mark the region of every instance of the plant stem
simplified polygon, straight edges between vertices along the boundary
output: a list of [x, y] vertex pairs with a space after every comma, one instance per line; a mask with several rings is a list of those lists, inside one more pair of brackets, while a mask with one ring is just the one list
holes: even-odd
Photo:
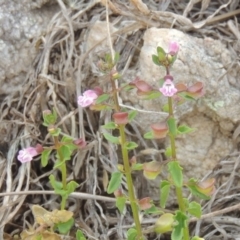
[[[131, 168], [129, 162], [128, 150], [124, 146], [126, 142], [125, 125], [119, 125], [118, 128], [119, 128], [120, 138], [120, 142], [123, 160], [124, 168], [128, 189], [128, 191], [129, 199], [132, 211], [136, 229], [137, 233], [137, 240], [144, 240], [144, 235], [143, 237], [142, 229], [139, 217], [138, 210], [137, 200], [135, 196], [131, 172]], [[110, 79], [112, 86], [113, 97], [116, 110], [118, 112], [121, 110], [118, 99], [117, 91], [116, 86], [114, 80], [111, 76]]]
[[129, 198], [130, 203], [132, 211], [135, 224], [137, 232], [138, 237], [136, 238], [139, 240], [143, 240], [144, 238], [142, 232], [142, 230], [139, 218], [137, 201], [135, 195], [133, 185], [132, 177], [131, 172], [131, 168], [129, 162], [128, 151], [124, 145], [126, 142], [126, 137], [124, 129], [125, 128], [124, 125], [119, 125], [119, 129], [121, 141], [121, 147], [123, 160], [125, 173], [126, 178], [127, 182]]
[[[180, 211], [186, 214], [186, 208], [184, 202], [183, 194], [182, 189], [182, 187], [176, 187], [175, 185], [177, 199]], [[175, 136], [174, 136], [171, 134], [169, 134], [171, 147], [172, 153], [172, 161], [177, 161], [176, 152]], [[189, 240], [190, 238], [189, 233], [188, 222], [183, 229], [183, 239], [185, 240]], [[168, 97], [169, 115], [169, 117], [174, 117], [173, 108], [172, 98], [170, 97]]]
[[[67, 173], [66, 164], [63, 160], [63, 156], [62, 155], [60, 150], [59, 152], [59, 147], [61, 146], [59, 142], [57, 137], [54, 137], [55, 147], [57, 151], [57, 155], [59, 156], [59, 161], [62, 162], [63, 162], [60, 167], [60, 169], [62, 177], [62, 182], [63, 190], [67, 191], [67, 180], [66, 182], [67, 177]], [[62, 196], [60, 197], [62, 197], [61, 204], [61, 210], [64, 210], [66, 205], [66, 199], [67, 201], [66, 197]]]

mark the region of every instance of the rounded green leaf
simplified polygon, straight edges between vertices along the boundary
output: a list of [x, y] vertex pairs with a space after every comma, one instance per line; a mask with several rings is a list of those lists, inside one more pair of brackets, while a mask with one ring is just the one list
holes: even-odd
[[137, 230], [134, 228], [130, 228], [127, 232], [127, 240], [136, 240], [137, 236]]
[[47, 164], [49, 159], [49, 156], [52, 150], [51, 149], [49, 150], [44, 150], [41, 154], [41, 164], [44, 168]]
[[144, 134], [144, 138], [147, 139], [153, 139], [154, 137], [152, 130], [151, 132], [148, 132]]
[[73, 192], [74, 192], [77, 187], [79, 187], [79, 184], [74, 181], [69, 181], [71, 182], [67, 183], [67, 191], [69, 194], [69, 195]]
[[125, 207], [126, 199], [127, 201], [126, 197], [122, 196], [121, 197], [117, 197], [116, 200], [116, 206], [120, 212], [122, 214]]
[[117, 137], [115, 137], [108, 133], [103, 133], [103, 134], [106, 139], [107, 140], [112, 143], [119, 144], [119, 138]]
[[138, 144], [134, 142], [126, 142], [124, 145], [124, 146], [127, 150], [131, 150], [137, 148], [138, 146]]
[[160, 189], [160, 205], [162, 208], [166, 208], [165, 207], [169, 194], [171, 185], [170, 184], [168, 181], [165, 180], [161, 182]]
[[175, 118], [171, 117], [167, 120], [167, 121], [169, 129], [169, 133], [173, 136], [175, 137], [177, 134], [177, 128]]
[[192, 215], [198, 218], [200, 218], [202, 214], [202, 212], [201, 205], [198, 203], [194, 201], [192, 203], [191, 201], [188, 208], [188, 212]]
[[130, 112], [129, 110], [128, 118], [129, 122], [133, 120], [136, 116], [137, 115], [137, 111], [135, 110], [131, 110]]
[[159, 219], [156, 222], [154, 227], [154, 231], [157, 233], [165, 233], [171, 231], [172, 231], [172, 229], [174, 221], [174, 215], [170, 213], [166, 213], [162, 215], [161, 215]]
[[96, 104], [99, 104], [108, 100], [109, 98], [109, 94], [103, 94], [99, 96], [96, 101]]
[[160, 62], [159, 61], [158, 56], [154, 55], [152, 55], [152, 60], [156, 65], [161, 66]]
[[178, 161], [172, 161], [168, 163], [168, 170], [170, 174], [172, 179], [175, 186], [181, 188], [183, 184], [183, 178], [182, 171], [182, 167], [180, 166]]
[[176, 215], [174, 217], [175, 221], [179, 224], [175, 224], [173, 228], [173, 230], [171, 236], [171, 240], [182, 240], [183, 234], [183, 229], [186, 225], [187, 223], [187, 219], [188, 219], [186, 215], [182, 212], [180, 211], [176, 211]]
[[104, 127], [102, 128], [109, 129], [113, 129], [111, 130], [116, 129], [116, 124], [113, 122], [109, 122], [101, 127]]
[[180, 125], [177, 130], [178, 130], [178, 133], [183, 134], [189, 133], [195, 131], [195, 129], [193, 128], [191, 128], [186, 125]]
[[74, 224], [74, 219], [72, 218], [66, 222], [62, 223], [58, 223], [56, 226], [59, 232], [59, 233], [63, 234], [67, 234], [70, 230]]
[[86, 239], [82, 231], [81, 230], [77, 230], [76, 235], [76, 240], [86, 240]]
[[107, 193], [110, 194], [114, 192], [114, 191], [118, 189], [121, 183], [123, 174], [120, 172], [116, 172], [112, 173], [110, 181], [107, 189]]

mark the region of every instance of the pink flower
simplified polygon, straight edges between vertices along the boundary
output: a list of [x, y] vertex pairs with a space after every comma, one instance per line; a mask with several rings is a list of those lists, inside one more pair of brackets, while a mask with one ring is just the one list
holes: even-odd
[[167, 79], [166, 79], [163, 85], [159, 90], [164, 96], [170, 97], [174, 95], [178, 90], [177, 89], [174, 85], [172, 81], [173, 80]]
[[38, 155], [39, 154], [35, 148], [33, 147], [29, 147], [24, 149], [23, 149], [19, 151], [19, 153], [17, 157], [18, 160], [23, 163], [28, 162], [30, 162], [33, 158], [34, 157]]
[[78, 104], [82, 107], [86, 107], [91, 105], [98, 96], [96, 92], [92, 90], [88, 90], [84, 92], [83, 95], [79, 96], [78, 99]]
[[172, 41], [169, 43], [168, 50], [169, 54], [173, 56], [176, 55], [177, 55], [177, 54], [179, 50], [179, 44], [176, 42]]

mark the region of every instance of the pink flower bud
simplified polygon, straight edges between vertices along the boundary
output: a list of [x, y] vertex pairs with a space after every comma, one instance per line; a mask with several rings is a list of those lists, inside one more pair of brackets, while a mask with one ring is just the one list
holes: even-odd
[[126, 112], [116, 112], [118, 113], [114, 113], [113, 116], [114, 122], [119, 125], [125, 125], [129, 122], [128, 117], [128, 113]]
[[74, 140], [74, 142], [73, 143], [81, 149], [85, 147], [86, 147], [87, 143], [86, 142], [84, 139], [80, 138], [81, 139]]
[[164, 80], [167, 81], [165, 80], [169, 80], [173, 81], [173, 76], [168, 74], [169, 75], [164, 76]]
[[162, 87], [160, 88], [159, 89], [160, 92], [165, 96], [170, 97], [174, 95], [176, 92], [177, 94], [177, 89], [172, 81], [173, 80], [168, 79], [166, 80], [165, 81]]
[[213, 195], [213, 194], [216, 190], [214, 185], [215, 183], [215, 179], [213, 178], [209, 178], [211, 179], [207, 179], [202, 182], [198, 183], [196, 187], [197, 187], [198, 190], [207, 196], [209, 196]]
[[204, 87], [202, 82], [196, 82], [195, 84], [189, 87], [188, 87], [187, 91], [188, 95], [194, 98], [196, 98], [200, 97], [204, 95]]
[[167, 122], [162, 122], [160, 123], [156, 123], [151, 125], [152, 131], [155, 139], [158, 139], [165, 138], [168, 132], [168, 127], [166, 123]]
[[33, 147], [29, 147], [24, 149], [23, 149], [19, 151], [19, 153], [17, 157], [18, 160], [23, 163], [32, 161], [33, 157], [37, 156], [38, 154], [37, 150]]
[[78, 99], [78, 103], [81, 107], [85, 107], [90, 106], [93, 102], [94, 104], [94, 100], [97, 99], [98, 95], [97, 94], [94, 90], [88, 90], [84, 92], [83, 95], [79, 96]]
[[146, 210], [152, 207], [152, 201], [150, 197], [146, 197], [144, 198], [139, 200], [138, 203], [141, 210]]
[[36, 150], [38, 154], [41, 154], [44, 150], [43, 146], [41, 144], [37, 144], [35, 147], [35, 151]]
[[179, 50], [179, 44], [177, 42], [173, 41], [172, 40], [169, 44], [168, 49], [168, 53], [173, 56], [177, 55], [177, 54]]
[[147, 93], [153, 90], [153, 89], [149, 84], [142, 80], [141, 81], [139, 77], [138, 76], [135, 80], [130, 83], [130, 85], [132, 85], [136, 87], [138, 91], [138, 93], [139, 95]]
[[93, 91], [98, 95], [96, 96], [99, 96], [103, 94], [103, 90], [99, 87], [94, 87]]
[[124, 195], [121, 189], [117, 189], [119, 190], [114, 191], [114, 196], [117, 197], [123, 197]]
[[47, 109], [42, 112], [44, 116], [45, 115], [46, 116], [52, 114], [52, 112], [48, 109]]

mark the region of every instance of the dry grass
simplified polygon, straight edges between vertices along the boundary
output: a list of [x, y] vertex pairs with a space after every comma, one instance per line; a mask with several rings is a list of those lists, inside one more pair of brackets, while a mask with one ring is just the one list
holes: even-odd
[[[38, 143], [47, 145], [51, 144], [51, 139], [46, 135], [46, 131], [41, 125], [41, 112], [46, 109], [55, 108], [59, 116], [60, 126], [64, 132], [75, 138], [84, 137], [89, 143], [87, 150], [76, 154], [68, 165], [69, 180], [74, 179], [81, 184], [78, 191], [83, 193], [73, 194], [69, 202], [69, 209], [75, 212], [76, 226], [80, 226], [90, 239], [122, 239], [126, 230], [126, 226], [133, 223], [128, 211], [123, 219], [114, 207], [114, 199], [109, 197], [105, 198], [104, 181], [106, 174], [112, 172], [116, 167], [118, 159], [116, 147], [104, 141], [101, 135], [100, 125], [109, 120], [109, 115], [105, 113], [97, 114], [85, 109], [77, 109], [76, 98], [80, 93], [91, 85], [97, 85], [96, 80], [101, 75], [91, 72], [91, 66], [97, 63], [89, 61], [89, 55], [94, 51], [94, 47], [88, 50], [86, 46], [86, 38], [92, 25], [96, 19], [106, 21], [106, 0], [99, 1], [69, 0], [65, 3], [61, 0], [56, 0], [62, 9], [53, 17], [44, 36], [36, 40], [35, 46], [38, 50], [38, 54], [32, 66], [29, 66], [29, 73], [22, 86], [22, 92], [15, 92], [3, 98], [0, 107], [1, 114], [0, 121], [0, 130], [2, 137], [0, 141], [0, 182], [1, 190], [0, 239], [3, 239], [3, 232], [18, 233], [29, 223], [33, 221], [29, 208], [30, 204], [39, 204], [49, 209], [59, 208], [59, 198], [51, 192], [47, 192], [50, 188], [48, 181], [48, 177], [52, 172], [54, 156], [52, 156], [48, 167], [41, 169], [39, 159], [34, 160], [31, 164], [19, 164], [16, 160], [16, 155], [19, 149]], [[176, 28], [194, 36], [218, 38], [229, 48], [236, 60], [234, 64], [239, 64], [239, 4], [237, 0], [220, 0], [216, 1], [204, 0], [194, 1], [146, 0], [147, 6], [139, 0], [114, 0], [109, 3], [109, 21], [123, 27], [111, 35], [116, 37], [112, 47], [122, 55], [118, 70], [124, 73], [129, 67], [134, 68], [141, 47], [143, 33], [147, 28], [154, 27]], [[191, 226], [193, 233], [199, 234], [206, 239], [233, 239], [240, 238], [239, 206], [234, 209], [230, 209], [224, 214], [218, 211], [239, 203], [239, 153], [237, 152], [221, 160], [219, 164], [210, 176], [216, 177], [218, 189], [212, 200], [204, 205], [204, 214], [218, 212], [218, 215], [207, 215], [201, 220]], [[138, 140], [142, 149], [158, 146], [154, 143], [149, 143], [141, 138], [136, 126], [132, 126], [131, 136]], [[146, 218], [143, 222], [146, 227], [154, 220]], [[149, 234], [149, 239], [154, 239], [154, 235]]]

